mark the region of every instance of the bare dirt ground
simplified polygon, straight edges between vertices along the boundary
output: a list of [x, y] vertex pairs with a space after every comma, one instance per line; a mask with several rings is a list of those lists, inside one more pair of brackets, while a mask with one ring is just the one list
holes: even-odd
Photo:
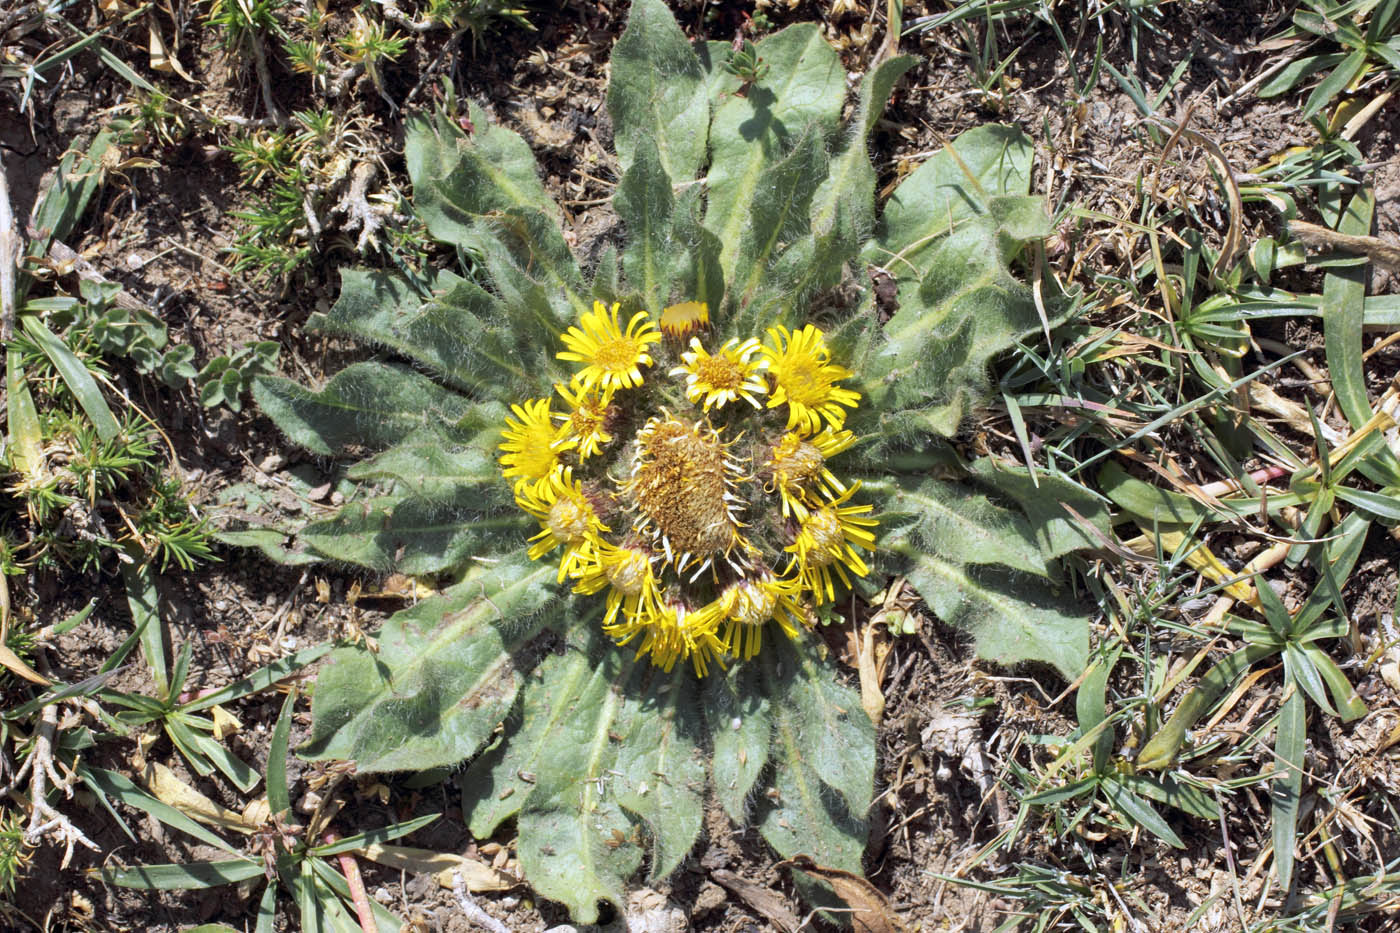
[[[914, 930], [991, 931], [1033, 902], [954, 882], [992, 880], [1030, 862], [1084, 883], [1084, 899], [1126, 918], [1120, 929], [1184, 930], [1198, 904], [1218, 898], [1191, 929], [1241, 929], [1232, 896], [1220, 897], [1268, 844], [1268, 792], [1256, 786], [1231, 799], [1221, 827], [1170, 812], [1169, 820], [1188, 845], [1176, 851], [1139, 832], [1070, 844], [1032, 815], [1012, 848], [975, 859], [1017, 816], [1019, 802], [1001, 779], [1009, 765], [1039, 755], [1037, 736], [1067, 736], [1075, 727], [1073, 692], [1046, 670], [1001, 670], [974, 659], [968, 639], [925, 615], [916, 634], [896, 640], [889, 661], [868, 875]], [[1216, 142], [1238, 172], [1310, 137], [1293, 97], [1233, 96], [1268, 57], [1259, 46], [1287, 17], [1283, 4], [1163, 3], [1155, 29], [1137, 29], [1115, 12], [1093, 19], [1069, 62], [1048, 29], [1027, 19], [995, 29], [1002, 53], [1019, 52], [990, 91], [975, 84], [965, 48], [947, 31], [908, 36], [901, 46], [924, 60], [900, 85], [876, 135], [873, 156], [885, 190], [958, 131], [994, 120], [1021, 126], [1037, 144], [1036, 187], [1050, 201], [1118, 217], [1138, 201], [1144, 175], [1221, 223], [1225, 206], [1200, 150], [1165, 154], [1131, 131], [1138, 113], [1105, 68], [1077, 105], [1072, 86], [1088, 80], [1094, 43], [1101, 40], [1104, 60], [1156, 92], [1188, 54], [1192, 60], [1161, 108]], [[284, 374], [316, 383], [348, 350], [302, 331], [307, 316], [335, 300], [340, 267], [358, 261], [351, 236], [326, 236], [310, 264], [285, 283], [231, 272], [227, 251], [241, 227], [232, 212], [248, 203], [221, 129], [195, 122], [179, 140], [130, 148], [94, 201], [72, 242], [103, 274], [158, 311], [176, 342], [192, 345], [200, 362], [254, 340], [276, 340]], [[443, 75], [529, 141], [579, 243], [601, 242], [613, 226], [606, 204], [615, 176], [604, 96], [608, 51], [625, 23], [626, 3], [596, 0], [531, 6], [532, 32], [507, 25], [449, 48], [445, 32], [422, 35], [386, 70], [384, 93], [357, 86], [351, 111], [368, 126], [385, 167], [402, 184], [403, 114], [427, 103]], [[221, 685], [290, 650], [374, 626], [403, 599], [371, 596], [384, 580], [331, 567], [283, 568], [249, 552], [220, 547], [217, 562], [161, 578], [176, 643], [195, 642], [190, 690]], [[254, 907], [247, 886], [225, 886], [207, 894], [145, 894], [104, 885], [91, 869], [114, 859], [126, 864], [181, 861], [209, 854], [149, 819], [127, 814], [140, 842], [134, 844], [81, 793], [68, 810], [104, 851], [82, 852], [61, 872], [58, 851], [41, 847], [0, 923], [11, 929], [172, 931], [211, 921], [251, 929]], [[195, 502], [212, 510], [221, 491], [238, 482], [267, 483], [275, 467], [316, 460], [289, 448], [256, 410], [205, 409], [193, 397], [126, 374], [124, 385], [170, 436]], [[131, 97], [131, 86], [84, 51], [21, 112], [13, 86], [0, 93], [0, 141], [18, 214], [25, 215], [43, 175]], [[715, 806], [700, 846], [660, 891], [697, 931], [776, 930], [774, 918], [713, 880], [721, 869], [770, 891], [802, 917], [790, 880], [756, 833], [739, 831]], [[113, 566], [86, 574], [12, 579], [13, 601], [48, 619], [100, 597], [90, 621], [51, 649], [57, 674], [80, 677], [109, 653], [131, 628]], [[264, 116], [257, 79], [182, 7], [179, 54], [194, 83], [149, 70], [142, 29], [114, 31], [118, 55], [202, 111], [254, 119]], [[364, 781], [348, 796], [339, 823], [361, 829], [435, 811], [443, 817], [403, 842], [442, 851], [509, 855], [509, 823], [496, 840], [473, 840], [461, 822], [459, 792], [450, 780], [419, 787]], [[1365, 765], [1366, 777], [1335, 786], [1400, 788], [1380, 737], [1396, 719], [1397, 694], [1372, 666], [1352, 678], [1374, 714], [1357, 727], [1314, 721], [1309, 770], [1327, 774]], [[861, 72], [884, 35], [883, 13], [860, 4], [777, 3], [762, 12], [772, 25], [820, 19], [852, 72]], [[367, 890], [419, 930], [472, 931], [454, 892], [365, 862]], [[1360, 629], [1372, 635], [1395, 603], [1400, 544], [1377, 527], [1345, 591]], [[1094, 271], [1120, 275], [1141, 251], [1096, 223], [1068, 222], [1050, 258], [1068, 278], [1092, 285]], [[1400, 230], [1400, 109], [1391, 104], [1356, 140], [1375, 176], [1379, 234]], [[690, 36], [728, 40], [752, 26], [752, 4], [679, 3], [675, 12]], [[475, 899], [511, 930], [539, 930], [568, 922], [563, 912], [522, 889]], [[264, 693], [232, 708], [243, 724], [233, 748], [261, 768], [282, 695]], [[1400, 856], [1394, 821], [1368, 796], [1359, 805], [1373, 871]], [[1004, 412], [990, 411], [969, 423], [960, 441], [971, 450], [1015, 450]], [[1305, 361], [1325, 373], [1320, 327], [1277, 321], [1255, 333], [1309, 351]], [[221, 782], [194, 777], [162, 738], [148, 752], [218, 802], [238, 810], [244, 803]], [[306, 106], [304, 85], [281, 61], [272, 62], [273, 91], [287, 112]], [[1336, 880], [1315, 846], [1299, 868], [1305, 890]], [[1400, 345], [1372, 357], [1368, 371], [1377, 388], [1400, 370]], [[1248, 235], [1279, 234], [1279, 216], [1257, 203], [1249, 207]], [[78, 2], [61, 14], [86, 31], [106, 22], [95, 6]], [[133, 742], [104, 745], [103, 765], [131, 772]], [[1398, 921], [1382, 911], [1359, 921], [1358, 929], [1391, 929]], [[1224, 535], [1213, 546], [1238, 566], [1249, 557]], [[311, 768], [295, 764], [292, 799], [304, 797]], [[941, 5], [910, 3], [905, 22], [944, 10]], [[1318, 276], [1298, 271], [1291, 283], [1316, 292]], [[327, 15], [348, 20], [353, 5], [332, 0]], [[293, 745], [307, 732], [309, 706], [297, 714]], [[838, 656], [850, 656], [843, 632], [827, 636]], [[1372, 292], [1393, 291], [1394, 282], [1377, 272]], [[1115, 557], [1106, 551], [1085, 561], [1086, 570]], [[1192, 441], [1180, 436], [1176, 447], [1189, 462]], [[1302, 390], [1280, 381], [1278, 392], [1302, 398]], [[1260, 879], [1243, 878], [1246, 903]], [[1072, 928], [1068, 913], [1048, 928]]]

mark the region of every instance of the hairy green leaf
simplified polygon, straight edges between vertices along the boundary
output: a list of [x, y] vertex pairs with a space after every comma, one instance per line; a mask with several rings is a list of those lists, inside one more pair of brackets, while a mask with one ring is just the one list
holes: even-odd
[[410, 119], [405, 126], [405, 160], [413, 186], [415, 210], [435, 238], [464, 247], [474, 243], [473, 222], [478, 215], [521, 207], [557, 214], [557, 209], [539, 181], [535, 159], [527, 144], [515, 133], [490, 121], [478, 106], [468, 104], [469, 132], [454, 124], [444, 113]]
[[707, 722], [713, 750], [712, 777], [714, 790], [726, 813], [739, 825], [745, 823], [748, 800], [761, 771], [767, 763], [771, 744], [771, 717], [767, 695], [762, 688], [762, 672], [758, 663], [735, 664], [723, 672], [713, 672], [704, 680], [702, 706]]
[[832, 664], [817, 660], [810, 650], [797, 650], [788, 639], [777, 639], [762, 652], [764, 685], [773, 722], [771, 791], [759, 797], [757, 824], [763, 837], [785, 858], [805, 853], [822, 865], [858, 872], [868, 830], [866, 815], [873, 794], [874, 758], [874, 726], [863, 710], [857, 692], [840, 684]]
[[753, 202], [767, 182], [770, 168], [785, 156], [807, 132], [815, 132], [821, 140], [835, 133], [845, 90], [845, 77], [838, 57], [814, 23], [795, 24], [757, 43], [758, 54], [769, 67], [768, 78], [750, 87], [745, 95], [730, 94], [714, 113], [710, 129], [709, 203], [705, 224], [722, 243], [721, 264], [726, 281], [735, 281], [743, 235]]
[[513, 402], [539, 387], [542, 375], [564, 375], [549, 349], [558, 337], [557, 320], [551, 307], [546, 316], [518, 314], [512, 317], [500, 301], [475, 283], [443, 270], [437, 273], [427, 298], [403, 278], [383, 272], [363, 269], [343, 271], [341, 293], [334, 307], [326, 315], [312, 315], [308, 329], [354, 337], [372, 345], [382, 345], [430, 369], [452, 384], [487, 397]]
[[671, 874], [693, 846], [702, 826], [706, 771], [701, 747], [704, 725], [698, 706], [699, 688], [692, 676], [674, 677], [648, 665], [636, 664], [627, 686], [614, 728], [617, 741], [614, 786], [617, 800], [625, 810], [639, 817], [646, 826], [652, 845], [649, 870], [653, 878], [662, 879]]
[[584, 923], [596, 923], [600, 899], [622, 908], [624, 882], [639, 866], [643, 851], [631, 836], [631, 826], [610, 783], [615, 779], [618, 748], [612, 737], [624, 701], [621, 692], [614, 687], [622, 675], [622, 653], [608, 649], [600, 659], [579, 647], [571, 647], [558, 664], [544, 664], [541, 678], [531, 680], [526, 691], [547, 694], [539, 701], [527, 696], [522, 737], [527, 740], [537, 727], [531, 720], [535, 709], [547, 712], [542, 725], [549, 735], [547, 752], [537, 757], [532, 786], [518, 815], [518, 852], [521, 865], [536, 892], [567, 905], [573, 918]]
[[656, 143], [646, 136], [636, 142], [634, 160], [620, 181], [613, 202], [619, 217], [626, 226], [629, 237], [622, 254], [622, 267], [631, 285], [641, 291], [645, 307], [659, 311], [667, 302], [671, 291], [670, 275], [671, 257], [680, 251], [671, 244], [673, 200], [670, 180], [661, 162]]
[[705, 154], [709, 121], [709, 97], [699, 59], [662, 0], [633, 0], [626, 28], [613, 48], [607, 105], [614, 127], [614, 140], [624, 172], [632, 166], [640, 147], [650, 144], [656, 149], [663, 174], [678, 181], [688, 181], [696, 176]]
[[468, 413], [469, 401], [408, 368], [387, 364], [367, 362], [351, 365], [333, 377], [321, 391], [313, 391], [282, 377], [260, 376], [253, 381], [253, 395], [261, 408], [292, 441], [322, 456], [342, 453], [351, 446], [386, 447], [425, 427], [451, 425]]
[[544, 623], [540, 613], [557, 598], [551, 567], [531, 561], [522, 552], [481, 567], [447, 592], [394, 615], [377, 636], [377, 652], [362, 644], [339, 647], [320, 674], [314, 698], [312, 734], [300, 752], [311, 759], [353, 759], [361, 773], [455, 765], [478, 750], [512, 706], [517, 686], [515, 653]]
[[1042, 583], [999, 566], [968, 567], [957, 561], [923, 552], [909, 540], [882, 539], [881, 546], [906, 558], [908, 579], [941, 621], [972, 632], [980, 656], [1008, 665], [1032, 659], [1054, 665], [1067, 680], [1074, 681], [1086, 666], [1089, 651], [1088, 620], [1083, 612]]

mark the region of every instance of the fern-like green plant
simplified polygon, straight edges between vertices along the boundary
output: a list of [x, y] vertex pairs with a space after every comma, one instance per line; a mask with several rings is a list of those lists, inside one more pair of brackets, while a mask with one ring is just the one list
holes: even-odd
[[[846, 73], [814, 24], [794, 25], [756, 44], [767, 71], [748, 82], [725, 67], [726, 43], [688, 43], [661, 0], [637, 0], [613, 56], [608, 100], [622, 175], [613, 201], [627, 237], [581, 269], [522, 138], [453, 101], [409, 123], [405, 153], [418, 215], [434, 237], [457, 248], [465, 271], [433, 270], [422, 283], [370, 269], [344, 272], [340, 300], [311, 326], [382, 348], [385, 358], [350, 365], [318, 390], [266, 375], [255, 381], [254, 398], [296, 444], [325, 457], [372, 451], [344, 472], [356, 491], [338, 512], [298, 525], [245, 529], [228, 537], [293, 561], [311, 557], [449, 580], [442, 594], [394, 615], [371, 644], [341, 646], [317, 679], [307, 757], [353, 759], [363, 773], [472, 763], [461, 778], [470, 830], [483, 838], [514, 817], [521, 865], [534, 888], [590, 923], [643, 863], [664, 878], [688, 855], [700, 831], [707, 786], [735, 822], [753, 821], [779, 854], [860, 872], [875, 774], [874, 726], [811, 628], [820, 606], [893, 574], [905, 575], [941, 619], [974, 632], [980, 653], [1006, 663], [1034, 658], [1076, 677], [1088, 656], [1086, 619], [1055, 590], [1057, 556], [1093, 544], [1059, 504], [1102, 526], [1106, 512], [1074, 485], [986, 460], [964, 465], [946, 440], [989, 389], [990, 359], [1042, 326], [1029, 290], [1013, 278], [1009, 263], [1050, 230], [1042, 200], [1029, 194], [1031, 143], [1019, 130], [994, 125], [967, 132], [907, 178], [880, 214], [866, 141], [909, 57], [890, 58], [866, 75], [845, 121]], [[899, 307], [889, 317], [869, 288], [870, 265], [895, 277]]]

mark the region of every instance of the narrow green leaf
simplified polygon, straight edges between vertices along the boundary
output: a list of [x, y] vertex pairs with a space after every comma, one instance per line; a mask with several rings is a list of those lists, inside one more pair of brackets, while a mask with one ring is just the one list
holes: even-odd
[[553, 569], [517, 553], [477, 569], [446, 593], [395, 614], [379, 633], [377, 654], [362, 645], [338, 648], [320, 674], [314, 701], [311, 737], [299, 752], [310, 759], [353, 759], [361, 773], [455, 765], [478, 750], [510, 709], [516, 692], [515, 653], [540, 628], [542, 611], [556, 598]]
[[245, 880], [261, 875], [265, 869], [261, 861], [238, 859], [215, 862], [195, 862], [184, 864], [161, 864], [120, 869], [102, 868], [101, 873], [104, 880], [117, 886], [147, 890], [200, 890]]
[[1368, 56], [1365, 49], [1358, 49], [1348, 54], [1335, 69], [1315, 87], [1303, 107], [1300, 117], [1304, 122], [1329, 104], [1333, 98], [1347, 88], [1366, 65]]
[[6, 348], [7, 425], [8, 453], [13, 468], [21, 480], [37, 484], [44, 482], [47, 474], [42, 425], [25, 374], [22, 352], [15, 343]]
[[232, 702], [268, 689], [274, 684], [291, 676], [332, 649], [331, 643], [324, 643], [305, 648], [279, 659], [236, 681], [181, 706], [185, 712], [195, 712], [217, 705]]
[[341, 839], [335, 842], [312, 847], [311, 853], [320, 857], [328, 857], [401, 838], [429, 825], [440, 817], [439, 812], [421, 816], [384, 827], [364, 831]]
[[1322, 679], [1326, 684], [1340, 717], [1345, 721], [1352, 721], [1366, 715], [1368, 711], [1366, 704], [1361, 700], [1349, 680], [1332, 659], [1316, 645], [1308, 645], [1302, 650], [1306, 656], [1317, 669]]
[[98, 768], [84, 767], [81, 771], [82, 778], [100, 797], [114, 799], [128, 806], [141, 810], [165, 824], [207, 844], [235, 856], [240, 856], [227, 842], [177, 809], [166, 804], [143, 791], [127, 778], [119, 773]]
[[127, 596], [127, 602], [137, 631], [143, 655], [150, 669], [157, 696], [163, 699], [168, 698], [170, 690], [169, 665], [169, 636], [159, 610], [159, 594], [156, 586], [154, 569], [134, 542], [126, 546], [127, 559], [120, 565]]
[[[329, 903], [338, 909], [337, 921], [343, 925], [346, 933], [365, 933], [356, 918], [351, 915], [345, 905], [353, 905], [351, 894], [346, 879], [327, 862], [320, 859], [307, 859], [321, 888], [340, 900], [330, 899]], [[368, 901], [378, 933], [401, 933], [404, 926], [403, 921], [372, 898]], [[322, 898], [322, 904], [327, 902], [327, 898]]]
[[1186, 848], [1179, 837], [1153, 807], [1118, 781], [1106, 778], [1101, 785], [1109, 804], [1130, 822], [1141, 827], [1168, 844], [1176, 848]]
[[1112, 501], [1129, 515], [1149, 525], [1190, 525], [1199, 520], [1219, 520], [1230, 516], [1218, 515], [1207, 506], [1187, 496], [1146, 483], [1131, 476], [1116, 461], [1107, 461], [1097, 474], [1098, 486]]
[[1220, 820], [1219, 806], [1213, 796], [1197, 786], [1178, 779], [1169, 772], [1158, 775], [1132, 774], [1121, 774], [1115, 779], [1123, 786], [1147, 798], [1168, 804], [1183, 812], [1202, 819]]
[[1267, 98], [1288, 92], [1319, 71], [1332, 68], [1341, 63], [1345, 57], [1345, 53], [1330, 54], [1306, 57], [1289, 63], [1258, 90], [1259, 97]]
[[766, 693], [762, 688], [760, 665], [753, 663], [733, 664], [724, 672], [713, 671], [704, 679], [702, 709], [706, 718], [713, 748], [712, 769], [712, 786], [724, 810], [736, 824], [745, 825], [747, 804], [756, 780], [768, 761], [771, 743], [771, 717]]
[[[1363, 345], [1362, 333], [1367, 266], [1359, 264], [1331, 270], [1325, 275], [1321, 307], [1328, 372], [1340, 407], [1354, 428], [1359, 428], [1371, 417], [1372, 411], [1367, 393], [1362, 355]], [[1367, 188], [1362, 188], [1353, 196], [1337, 232], [1347, 235], [1365, 236], [1370, 234], [1374, 207], [1373, 193]]]
[[1174, 763], [1188, 731], [1212, 706], [1225, 690], [1255, 663], [1276, 653], [1278, 649], [1271, 645], [1248, 645], [1215, 664], [1182, 699], [1167, 722], [1144, 744], [1135, 761], [1138, 771], [1166, 769]]
[[191, 730], [189, 735], [193, 745], [203, 757], [209, 761], [241, 791], [248, 793], [261, 781], [261, 777], [254, 769], [231, 752], [222, 744], [211, 736], [203, 732]]
[[1330, 704], [1321, 675], [1308, 656], [1295, 644], [1289, 643], [1284, 646], [1283, 656], [1286, 676], [1299, 684], [1310, 699], [1329, 715], [1337, 715], [1337, 711]]
[[657, 149], [662, 173], [678, 183], [695, 178], [705, 154], [709, 121], [709, 100], [700, 61], [662, 0], [634, 0], [625, 29], [612, 49], [607, 104], [613, 124], [616, 150], [624, 172], [634, 164], [639, 148], [651, 143]]
[[1345, 486], [1336, 486], [1335, 491], [1337, 497], [1354, 505], [1380, 518], [1392, 521], [1400, 521], [1400, 488], [1392, 487], [1376, 492]]
[[1272, 825], [1276, 872], [1282, 889], [1287, 891], [1291, 885], [1297, 829], [1297, 821], [1301, 799], [1306, 731], [1306, 709], [1302, 692], [1293, 684], [1286, 682], [1284, 699], [1279, 712], [1275, 747], [1276, 773], [1271, 789]]
[[[60, 162], [50, 184], [42, 193], [32, 214], [33, 225], [38, 234], [29, 243], [28, 256], [45, 257], [52, 241], [67, 239], [80, 219], [92, 197], [105, 178], [105, 157], [117, 136], [112, 130], [104, 129], [98, 132], [85, 152], [70, 151]], [[15, 299], [17, 304], [21, 302], [27, 289], [28, 276], [20, 275]]]
[[290, 790], [287, 777], [287, 763], [291, 722], [298, 694], [295, 686], [288, 693], [274, 727], [268, 753], [266, 780], [266, 790], [269, 809], [273, 815], [289, 812], [291, 805]]
[[121, 433], [121, 427], [107, 403], [97, 382], [85, 364], [77, 358], [70, 348], [47, 327], [38, 317], [25, 315], [22, 319], [25, 332], [49, 359], [91, 422], [102, 441], [115, 440]]

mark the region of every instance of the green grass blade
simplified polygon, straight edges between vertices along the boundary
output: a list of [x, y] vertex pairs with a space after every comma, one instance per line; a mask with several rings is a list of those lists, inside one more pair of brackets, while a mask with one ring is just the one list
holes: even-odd
[[1273, 834], [1276, 871], [1282, 888], [1286, 891], [1291, 884], [1294, 861], [1294, 852], [1303, 776], [1302, 770], [1306, 735], [1306, 708], [1302, 693], [1294, 683], [1287, 683], [1285, 689], [1286, 695], [1279, 713], [1275, 749], [1277, 774], [1271, 790]]
[[329, 843], [314, 847], [310, 851], [315, 855], [323, 857], [335, 855], [361, 848], [373, 844], [388, 842], [409, 834], [432, 823], [442, 814], [432, 813], [385, 827], [369, 830]]
[[159, 614], [159, 595], [155, 583], [154, 569], [135, 545], [131, 543], [126, 549], [127, 559], [120, 564], [126, 588], [128, 603], [139, 637], [142, 652], [151, 671], [157, 694], [162, 699], [169, 698], [170, 682], [168, 662], [169, 640], [165, 625]]
[[1336, 95], [1340, 93], [1352, 82], [1365, 66], [1367, 61], [1367, 53], [1362, 48], [1348, 54], [1341, 64], [1317, 85], [1304, 106], [1301, 118], [1307, 120], [1326, 106]]
[[294, 687], [287, 695], [272, 734], [269, 751], [266, 773], [266, 790], [270, 811], [275, 814], [287, 811], [291, 806], [289, 786], [287, 779], [287, 758], [292, 714], [298, 693]]
[[238, 882], [261, 875], [265, 869], [260, 861], [238, 859], [215, 862], [196, 862], [185, 864], [165, 864], [119, 869], [101, 869], [101, 876], [109, 883], [122, 887], [150, 890], [199, 890]]
[[122, 803], [146, 813], [168, 826], [181, 831], [202, 842], [235, 856], [240, 854], [224, 840], [177, 809], [159, 800], [142, 790], [129, 779], [119, 773], [97, 768], [85, 768], [82, 772], [84, 782], [101, 796], [115, 799]]
[[51, 361], [103, 440], [110, 441], [121, 435], [120, 425], [108, 406], [99, 386], [87, 368], [73, 353], [70, 348], [39, 319], [32, 316], [24, 316], [23, 321], [24, 330]]
[[274, 684], [285, 679], [330, 651], [333, 645], [328, 642], [303, 649], [293, 654], [277, 660], [247, 676], [181, 707], [185, 712], [194, 712], [234, 701], [270, 688]]

